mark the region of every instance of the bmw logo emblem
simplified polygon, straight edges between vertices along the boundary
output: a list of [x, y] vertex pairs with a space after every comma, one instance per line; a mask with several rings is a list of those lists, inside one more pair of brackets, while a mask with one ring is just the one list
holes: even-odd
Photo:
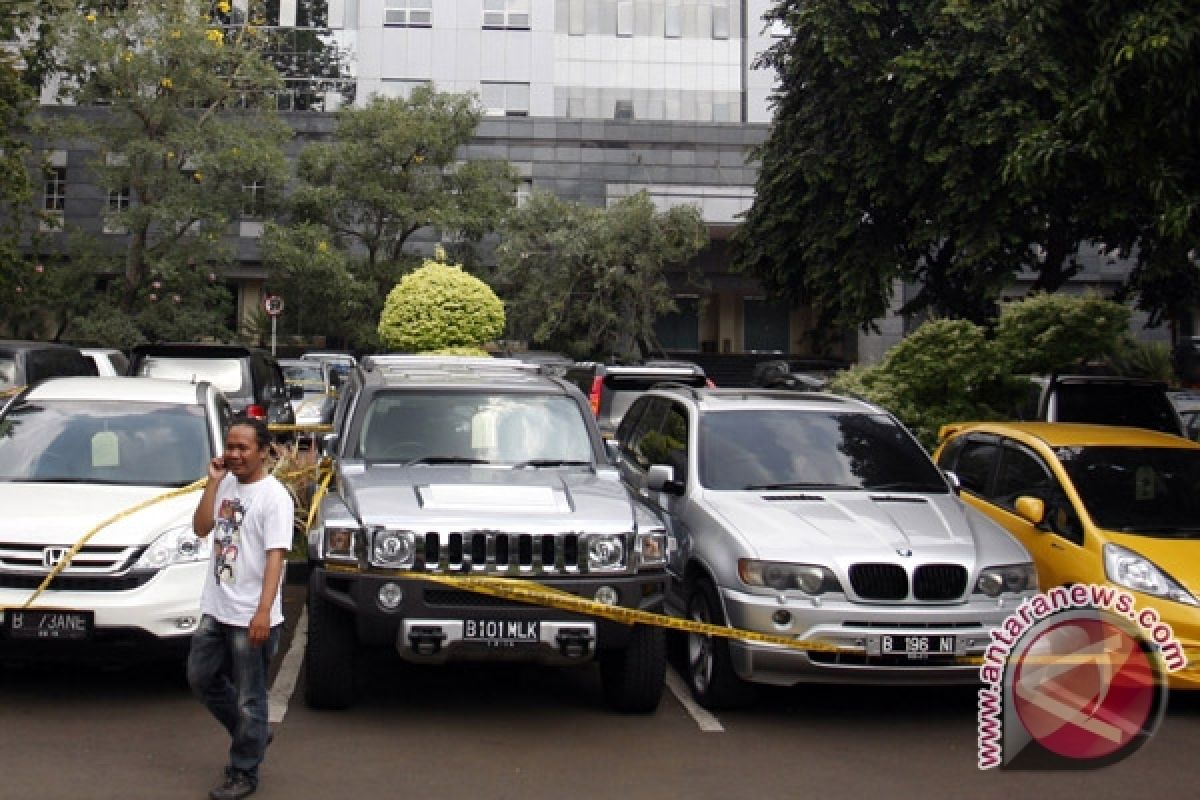
[[904, 557], [912, 557], [913, 553], [912, 549], [904, 548], [897, 548], [896, 551], [897, 555]]

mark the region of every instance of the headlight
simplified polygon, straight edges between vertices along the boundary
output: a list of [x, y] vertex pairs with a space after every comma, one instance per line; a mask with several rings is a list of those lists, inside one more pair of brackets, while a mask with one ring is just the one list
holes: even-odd
[[1149, 560], [1126, 548], [1111, 543], [1104, 546], [1105, 571], [1109, 580], [1121, 586], [1147, 594], [1194, 606], [1200, 605], [1195, 597]]
[[372, 563], [381, 566], [396, 568], [410, 567], [414, 563], [415, 549], [415, 537], [411, 531], [385, 530], [377, 530], [374, 535], [372, 547]]
[[639, 562], [641, 566], [662, 566], [666, 564], [668, 543], [666, 531], [655, 530], [644, 533], [639, 533], [637, 537], [637, 550], [639, 554]]
[[766, 587], [780, 591], [799, 590], [811, 595], [817, 595], [827, 592], [842, 592], [842, 587], [832, 571], [821, 565], [787, 563], [740, 559], [738, 563], [739, 576], [744, 583], [750, 586]]
[[325, 525], [323, 533], [324, 541], [324, 554], [329, 559], [355, 561], [354, 542], [357, 528]]
[[975, 592], [980, 592], [990, 597], [996, 597], [1003, 593], [1016, 593], [1037, 589], [1037, 576], [1035, 566], [1031, 563], [989, 567], [981, 570], [975, 588]]
[[174, 564], [207, 560], [211, 551], [210, 537], [196, 537], [190, 524], [169, 529], [156, 538], [143, 553], [134, 566], [133, 570], [158, 570]]
[[614, 571], [623, 568], [625, 561], [625, 544], [623, 534], [602, 534], [590, 536], [587, 541], [587, 561], [589, 571]]

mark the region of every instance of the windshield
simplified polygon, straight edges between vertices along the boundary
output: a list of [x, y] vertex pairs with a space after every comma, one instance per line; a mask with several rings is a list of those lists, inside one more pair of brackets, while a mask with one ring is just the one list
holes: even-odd
[[550, 466], [562, 462], [592, 463], [592, 448], [587, 425], [578, 405], [566, 396], [529, 394], [443, 393], [398, 392], [377, 394], [363, 420], [355, 455], [375, 462], [471, 462], [523, 464], [540, 461]]
[[243, 383], [242, 360], [234, 358], [193, 358], [147, 355], [140, 365], [139, 374], [144, 376], [168, 379], [194, 381], [207, 380], [226, 394], [241, 394]]
[[1089, 515], [1097, 526], [1110, 530], [1137, 533], [1172, 534], [1200, 539], [1200, 450], [1177, 448], [1099, 447], [1059, 448], [1057, 455], [1081, 498]]
[[319, 363], [311, 363], [307, 364], [280, 364], [286, 383], [302, 386], [306, 393], [325, 392], [325, 384], [321, 367]]
[[706, 488], [720, 490], [781, 488], [860, 489], [945, 493], [949, 489], [934, 464], [907, 431], [885, 415], [820, 413], [802, 410], [740, 411], [709, 412], [702, 416], [699, 431], [700, 481]]
[[145, 403], [90, 401], [67, 401], [17, 402], [0, 419], [0, 480], [116, 484], [156, 486], [183, 486], [203, 477], [212, 454], [205, 415], [200, 407]]

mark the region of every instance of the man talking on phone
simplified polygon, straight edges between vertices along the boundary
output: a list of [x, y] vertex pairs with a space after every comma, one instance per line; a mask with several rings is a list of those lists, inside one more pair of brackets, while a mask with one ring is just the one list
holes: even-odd
[[239, 800], [257, 790], [259, 766], [272, 736], [268, 722], [267, 675], [277, 647], [283, 619], [280, 589], [288, 550], [292, 542], [294, 505], [286, 488], [265, 469], [271, 436], [263, 421], [239, 418], [228, 428], [223, 456], [209, 461], [208, 480], [193, 516], [194, 532], [199, 536], [213, 535], [212, 565], [201, 596], [201, 620], [192, 640], [187, 669], [191, 689], [232, 737], [223, 783], [210, 791], [212, 800]]

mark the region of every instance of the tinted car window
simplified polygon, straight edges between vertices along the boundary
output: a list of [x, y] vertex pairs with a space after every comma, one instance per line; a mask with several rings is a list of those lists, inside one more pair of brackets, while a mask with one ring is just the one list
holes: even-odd
[[1004, 450], [992, 498], [997, 504], [1012, 509], [1018, 496], [1029, 496], [1047, 500], [1051, 497], [1055, 484], [1051, 475], [1040, 459], [1033, 454], [1014, 446], [1006, 446]]
[[910, 434], [886, 415], [821, 413], [788, 410], [707, 412], [701, 419], [699, 431], [699, 456], [701, 484], [710, 489], [787, 488], [867, 489], [932, 492], [949, 491], [940, 473]]
[[626, 454], [644, 469], [652, 464], [653, 444], [651, 444], [651, 452], [647, 454], [644, 442], [650, 434], [657, 433], [660, 429], [668, 407], [668, 401], [660, 397], [651, 397], [648, 401], [644, 411], [636, 423], [630, 429], [628, 441], [623, 448]]
[[62, 401], [19, 402], [10, 407], [0, 421], [0, 481], [54, 481], [166, 486], [183, 486], [205, 475], [211, 453], [207, 423], [202, 408], [169, 404]]
[[1000, 451], [997, 442], [982, 440], [969, 440], [962, 446], [962, 451], [954, 467], [954, 471], [958, 477], [962, 488], [981, 495], [985, 493]]
[[1078, 384], [1062, 383], [1055, 387], [1055, 421], [1116, 425], [1138, 427], [1161, 431], [1178, 435], [1180, 431], [1179, 424], [1169, 399], [1161, 388], [1148, 385], [1097, 384]]

